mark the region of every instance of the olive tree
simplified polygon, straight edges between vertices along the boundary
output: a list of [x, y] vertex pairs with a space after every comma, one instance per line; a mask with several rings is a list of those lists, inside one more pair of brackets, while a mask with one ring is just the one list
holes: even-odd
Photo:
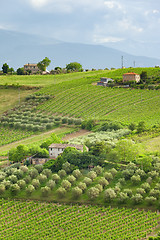
[[76, 187], [72, 189], [72, 196], [77, 199], [78, 198], [82, 195], [82, 189], [78, 187]]
[[61, 184], [64, 189], [65, 187], [65, 190], [69, 190], [71, 187], [71, 183], [67, 180], [63, 180]]
[[99, 195], [99, 189], [95, 187], [91, 187], [88, 191], [88, 195], [90, 199], [94, 199], [98, 197]]
[[110, 202], [114, 199], [116, 198], [116, 194], [114, 190], [111, 188], [109, 188], [105, 190], [104, 193], [104, 200], [108, 202]]

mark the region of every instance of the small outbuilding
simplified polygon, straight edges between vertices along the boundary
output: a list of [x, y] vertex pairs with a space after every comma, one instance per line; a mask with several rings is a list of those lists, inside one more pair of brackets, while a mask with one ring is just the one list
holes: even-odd
[[114, 81], [114, 80], [110, 78], [106, 77], [102, 77], [100, 81], [98, 83], [97, 81], [97, 86], [107, 86], [109, 82], [110, 83]]
[[140, 75], [133, 72], [131, 72], [123, 74], [123, 82], [134, 81], [137, 83], [140, 81]]
[[[73, 147], [82, 152], [83, 152], [84, 148], [84, 147], [83, 145], [67, 144], [58, 144], [54, 143], [50, 145], [49, 148], [49, 157], [52, 158], [57, 158], [59, 154], [64, 153], [62, 152], [66, 149], [65, 148], [69, 147]], [[87, 150], [88, 150], [87, 146], [86, 149]]]

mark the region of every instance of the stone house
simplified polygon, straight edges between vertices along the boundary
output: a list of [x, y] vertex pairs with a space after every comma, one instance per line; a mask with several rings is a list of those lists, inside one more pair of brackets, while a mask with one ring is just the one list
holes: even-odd
[[[59, 154], [64, 153], [62, 152], [66, 149], [65, 148], [69, 147], [73, 147], [82, 152], [83, 152], [83, 145], [67, 144], [58, 144], [54, 143], [50, 145], [49, 148], [49, 157], [52, 158], [57, 158]], [[88, 150], [87, 146], [86, 149]]]
[[110, 82], [113, 82], [114, 80], [110, 78], [106, 77], [102, 77], [100, 81], [98, 83], [97, 81], [97, 86], [108, 86], [106, 85]]
[[123, 82], [134, 81], [137, 83], [140, 81], [140, 75], [133, 72], [129, 72], [131, 73], [127, 73], [123, 74]]
[[31, 74], [33, 74], [39, 71], [40, 71], [40, 70], [37, 65], [38, 64], [34, 64], [28, 63], [29, 64], [25, 64], [24, 67], [24, 71], [29, 71], [27, 70], [31, 71]]

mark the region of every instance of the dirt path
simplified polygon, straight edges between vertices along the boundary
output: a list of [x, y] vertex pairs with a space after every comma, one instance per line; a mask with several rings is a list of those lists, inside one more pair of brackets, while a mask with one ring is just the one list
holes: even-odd
[[61, 139], [65, 141], [66, 140], [70, 140], [77, 137], [89, 134], [90, 132], [90, 131], [82, 129], [77, 132], [73, 132], [75, 133], [68, 134], [64, 137]]

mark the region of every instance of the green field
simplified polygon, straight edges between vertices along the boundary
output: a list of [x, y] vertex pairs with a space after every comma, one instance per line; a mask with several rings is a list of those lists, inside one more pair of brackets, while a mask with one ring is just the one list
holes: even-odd
[[90, 239], [96, 240], [105, 239], [109, 240], [114, 239], [119, 240], [130, 239], [146, 239], [146, 236], [152, 233], [157, 226], [158, 225], [159, 217], [156, 212], [133, 210], [124, 208], [120, 209], [116, 208], [79, 205], [72, 206], [52, 204], [29, 201], [24, 202], [16, 201], [0, 200], [0, 210], [1, 214], [0, 223], [0, 239], [4, 240], [18, 240], [25, 239], [23, 240], [32, 239], [32, 240], [43, 239], [50, 240], [55, 239], [59, 240], [63, 239], [67, 240], [72, 239]]

